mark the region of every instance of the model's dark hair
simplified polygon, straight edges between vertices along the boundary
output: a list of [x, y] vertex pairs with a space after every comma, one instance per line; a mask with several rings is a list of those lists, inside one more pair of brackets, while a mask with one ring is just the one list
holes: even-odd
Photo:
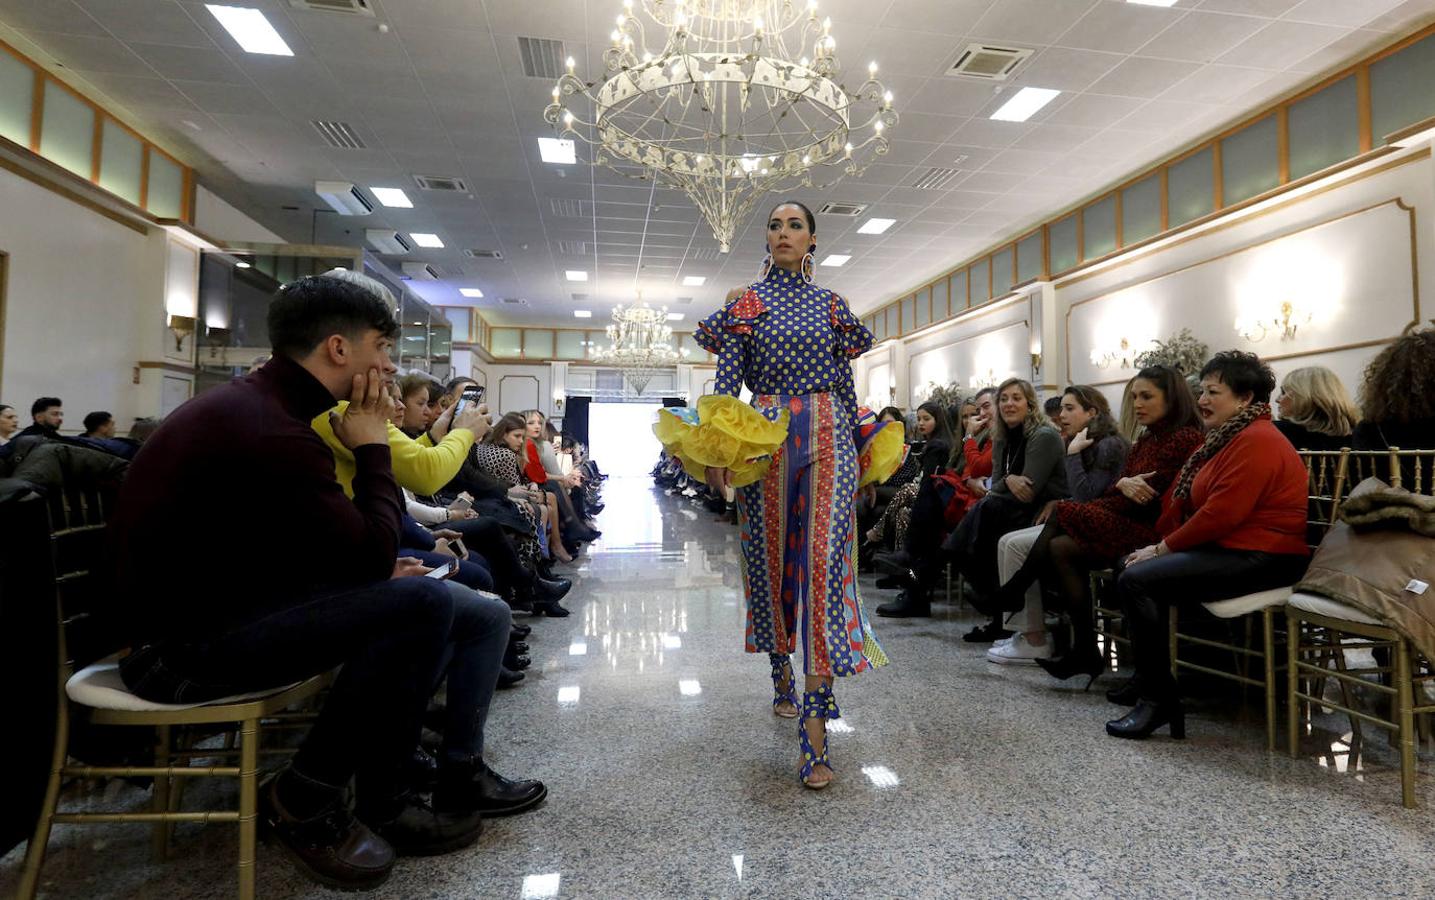
[[105, 411], [95, 411], [86, 415], [82, 421], [83, 426], [86, 433], [91, 433], [97, 430], [113, 419], [112, 413]]
[[64, 405], [59, 397], [40, 397], [33, 402], [31, 408], [31, 413], [32, 417], [39, 414], [52, 407], [61, 407]]
[[786, 205], [791, 205], [796, 206], [802, 210], [809, 228], [809, 233], [815, 234], [815, 217], [813, 212], [806, 205], [799, 201], [795, 200], [785, 200], [778, 203], [770, 210], [768, 220], [771, 221], [773, 213], [779, 208]]
[[1193, 397], [1180, 371], [1171, 366], [1144, 366], [1131, 380], [1141, 379], [1149, 382], [1162, 392], [1165, 398], [1167, 410], [1163, 419], [1149, 427], [1148, 431], [1165, 431], [1185, 426], [1200, 427], [1200, 421]]
[[1276, 387], [1276, 378], [1270, 366], [1262, 362], [1256, 354], [1237, 350], [1219, 351], [1202, 369], [1199, 376], [1203, 380], [1214, 375], [1236, 395], [1251, 394], [1254, 403], [1267, 403]]
[[927, 412], [936, 421], [936, 426], [928, 441], [944, 441], [949, 447], [952, 445], [953, 437], [950, 419], [944, 407], [936, 401], [928, 401], [919, 405], [918, 410]]
[[1381, 351], [1367, 367], [1360, 393], [1360, 401], [1365, 419], [1378, 424], [1389, 423], [1407, 424], [1435, 418], [1435, 330], [1427, 329], [1402, 336]]
[[368, 330], [377, 330], [385, 337], [396, 340], [401, 329], [393, 311], [391, 294], [380, 283], [354, 273], [344, 273], [344, 278], [332, 273], [302, 278], [280, 288], [268, 309], [268, 328], [271, 345], [275, 353], [298, 359], [306, 357], [330, 335], [341, 334], [350, 339], [357, 339]]

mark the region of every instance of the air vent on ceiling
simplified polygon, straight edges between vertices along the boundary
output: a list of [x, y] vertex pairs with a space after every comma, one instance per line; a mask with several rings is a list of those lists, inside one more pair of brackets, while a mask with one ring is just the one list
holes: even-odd
[[497, 250], [473, 249], [464, 249], [461, 254], [466, 258], [473, 259], [502, 260], [503, 256], [502, 252]]
[[522, 67], [524, 74], [529, 77], [536, 77], [551, 80], [559, 78], [565, 71], [564, 65], [565, 55], [562, 41], [519, 36], [518, 40]]
[[420, 262], [403, 262], [401, 266], [401, 271], [404, 278], [412, 280], [437, 280], [441, 274], [431, 265]]
[[335, 121], [311, 120], [311, 125], [317, 130], [328, 145], [341, 149], [366, 149], [366, 144], [348, 123]]
[[571, 298], [576, 301], [582, 301], [588, 299], [590, 295], [587, 293], [572, 293]]
[[586, 256], [586, 242], [573, 240], [559, 240], [555, 243], [558, 254], [568, 256]]
[[375, 16], [370, 0], [290, 0], [290, 6], [300, 9], [362, 15], [370, 17]]
[[1020, 63], [1032, 55], [1034, 51], [1026, 48], [1007, 47], [977, 43], [968, 44], [947, 74], [952, 76], [973, 78], [989, 81], [999, 81], [1006, 80]]
[[557, 217], [580, 218], [585, 216], [583, 200], [550, 198], [550, 210]]
[[867, 208], [867, 204], [860, 204], [840, 202], [830, 202], [825, 204], [818, 210], [819, 214], [853, 217], [863, 214]]
[[418, 186], [423, 190], [456, 192], [467, 193], [469, 189], [466, 184], [461, 178], [445, 176], [413, 175], [414, 179]]
[[500, 302], [507, 305], [527, 305], [528, 301], [522, 298], [508, 297], [504, 297]]
[[948, 168], [933, 167], [911, 184], [912, 189], [940, 189], [949, 183], [959, 174], [959, 170]]
[[720, 256], [720, 250], [715, 247], [700, 247], [692, 250], [688, 255], [688, 259], [695, 261], [716, 261]]
[[694, 299], [693, 297], [676, 297], [674, 303], [680, 305], [688, 305], [692, 303]]

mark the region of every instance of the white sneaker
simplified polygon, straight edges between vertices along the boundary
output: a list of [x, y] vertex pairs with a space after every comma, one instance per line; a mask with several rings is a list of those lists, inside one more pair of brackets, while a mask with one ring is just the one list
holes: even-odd
[[1013, 641], [1013, 636], [997, 639], [993, 644], [991, 649], [993, 649], [1009, 645]]
[[1024, 634], [1018, 633], [1005, 643], [994, 645], [986, 654], [989, 662], [1011, 665], [1035, 665], [1035, 660], [1050, 658], [1052, 653], [1050, 641], [1040, 646], [1034, 646], [1026, 639]]

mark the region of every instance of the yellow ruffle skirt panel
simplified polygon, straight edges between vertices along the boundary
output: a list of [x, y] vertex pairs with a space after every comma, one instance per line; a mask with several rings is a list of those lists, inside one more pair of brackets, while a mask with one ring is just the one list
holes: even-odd
[[774, 422], [736, 398], [728, 395], [706, 395], [698, 399], [697, 408], [671, 408], [660, 410], [653, 431], [669, 454], [678, 458], [689, 476], [705, 482], [707, 467], [731, 469], [734, 488], [757, 482], [766, 472], [772, 456], [786, 440], [790, 414], [784, 409]]

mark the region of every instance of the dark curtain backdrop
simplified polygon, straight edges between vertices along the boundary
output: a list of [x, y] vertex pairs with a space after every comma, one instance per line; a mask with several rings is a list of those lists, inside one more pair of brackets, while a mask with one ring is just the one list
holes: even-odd
[[665, 397], [661, 400], [663, 408], [674, 407], [685, 407], [688, 405], [686, 399], [675, 397]]
[[585, 445], [589, 445], [589, 422], [591, 398], [587, 397], [569, 397], [566, 402], [566, 406], [563, 421], [563, 432]]

